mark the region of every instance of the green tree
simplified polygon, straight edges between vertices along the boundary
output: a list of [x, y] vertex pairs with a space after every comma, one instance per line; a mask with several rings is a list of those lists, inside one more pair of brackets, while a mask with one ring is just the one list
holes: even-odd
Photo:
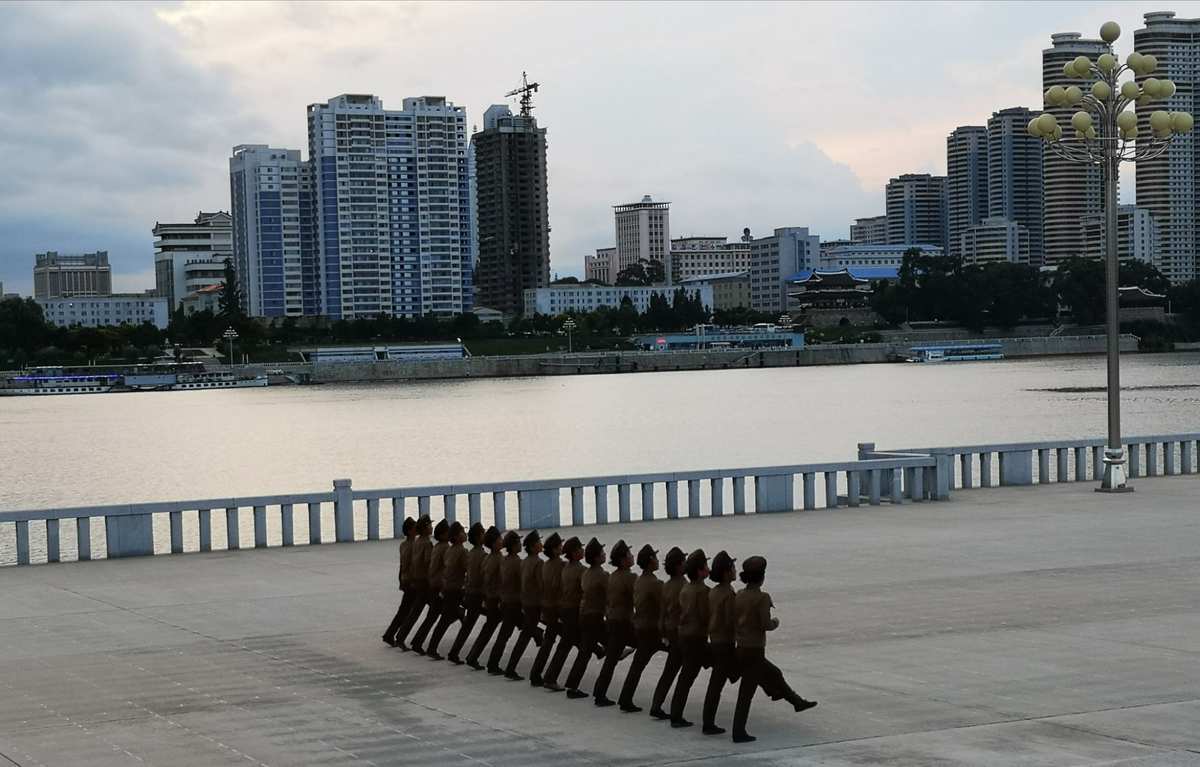
[[226, 258], [224, 266], [223, 284], [219, 299], [219, 313], [223, 316], [231, 318], [243, 316], [242, 297], [232, 259]]
[[647, 260], [643, 259], [622, 269], [618, 274], [615, 282], [616, 286], [648, 286], [665, 282], [665, 273], [663, 263], [657, 260]]

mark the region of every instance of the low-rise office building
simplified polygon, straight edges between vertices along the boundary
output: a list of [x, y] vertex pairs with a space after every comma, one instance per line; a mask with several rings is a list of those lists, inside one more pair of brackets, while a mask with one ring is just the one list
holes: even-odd
[[710, 311], [713, 307], [713, 289], [712, 285], [687, 286], [610, 286], [582, 283], [578, 284], [562, 284], [525, 291], [525, 314], [559, 315], [570, 312], [591, 312], [603, 307], [619, 308], [624, 299], [628, 298], [637, 312], [642, 313], [648, 310], [651, 297], [657, 293], [672, 301], [676, 290], [682, 289], [690, 297], [699, 296], [702, 305]]
[[682, 280], [678, 284], [683, 287], [692, 287], [711, 286], [713, 294], [713, 310], [719, 310], [741, 308], [749, 308], [751, 299], [750, 275], [749, 270], [743, 271], [704, 275]]
[[672, 280], [678, 282], [701, 276], [737, 272], [747, 272], [751, 269], [750, 246], [747, 233], [740, 242], [729, 242], [726, 237], [688, 237], [671, 239], [671, 258]]
[[140, 294], [114, 294], [103, 296], [79, 296], [64, 298], [35, 299], [42, 308], [47, 322], [59, 326], [104, 327], [108, 326], [152, 324], [159, 329], [166, 329], [169, 322], [169, 309], [167, 297], [144, 293]]

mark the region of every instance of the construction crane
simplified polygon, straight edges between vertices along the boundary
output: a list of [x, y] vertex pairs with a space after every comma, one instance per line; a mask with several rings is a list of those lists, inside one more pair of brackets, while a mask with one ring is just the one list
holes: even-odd
[[529, 117], [533, 108], [532, 101], [532, 94], [538, 91], [539, 83], [528, 83], [527, 74], [523, 70], [522, 75], [522, 86], [507, 93], [505, 97], [519, 96], [520, 110], [521, 117]]

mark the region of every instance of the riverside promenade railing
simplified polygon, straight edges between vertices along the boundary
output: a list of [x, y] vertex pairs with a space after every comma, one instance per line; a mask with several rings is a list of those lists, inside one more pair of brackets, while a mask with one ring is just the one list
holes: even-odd
[[[1099, 481], [1103, 468], [1104, 438], [1093, 439], [877, 450], [872, 442], [859, 444], [859, 459], [873, 459], [914, 455], [932, 456], [942, 462], [940, 479], [949, 483], [947, 490], [1094, 480]], [[1129, 477], [1188, 474], [1200, 471], [1196, 461], [1200, 453], [1200, 433], [1125, 437]]]
[[14, 529], [16, 564], [244, 548], [244, 542], [258, 548], [393, 538], [407, 515], [430, 514], [433, 518], [525, 529], [776, 512], [946, 498], [934, 489], [949, 484], [937, 477], [938, 458], [914, 455], [829, 463], [454, 485], [415, 486], [368, 490], [356, 490], [349, 479], [334, 480], [331, 492], [0, 512], [0, 551], [6, 526]]

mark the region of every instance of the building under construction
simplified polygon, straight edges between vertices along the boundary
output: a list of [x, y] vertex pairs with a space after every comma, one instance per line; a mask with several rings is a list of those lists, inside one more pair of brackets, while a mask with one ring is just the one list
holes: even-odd
[[514, 116], [507, 105], [494, 105], [485, 111], [484, 129], [472, 136], [476, 164], [479, 255], [476, 272], [476, 305], [495, 309], [509, 315], [523, 312], [525, 290], [546, 287], [549, 281], [549, 234], [545, 128], [539, 128], [532, 114], [532, 95], [539, 86], [523, 79], [522, 86], [507, 95], [520, 97], [520, 114]]

